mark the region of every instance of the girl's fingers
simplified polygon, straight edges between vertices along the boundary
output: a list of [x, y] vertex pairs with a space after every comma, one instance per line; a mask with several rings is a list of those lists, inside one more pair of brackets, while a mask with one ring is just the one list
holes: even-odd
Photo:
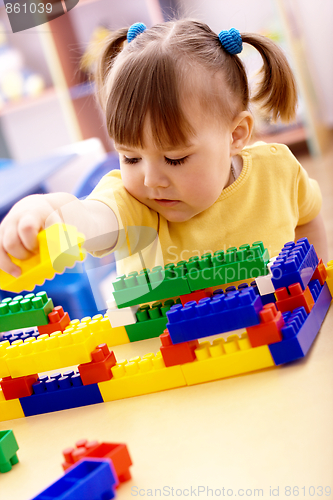
[[21, 273], [21, 272], [20, 268], [13, 263], [10, 258], [8, 254], [4, 248], [2, 242], [2, 236], [0, 233], [0, 269], [14, 276], [14, 277], [18, 277]]
[[7, 225], [2, 231], [1, 240], [1, 245], [4, 251], [5, 252], [18, 259], [21, 260], [29, 258], [32, 254], [23, 244], [20, 239], [18, 235], [17, 228], [15, 224]]
[[[37, 236], [43, 225], [42, 221], [29, 213], [21, 218], [18, 224], [17, 229], [17, 233], [23, 247], [25, 248], [29, 255], [38, 251], [38, 243]], [[27, 258], [26, 256], [22, 258]]]

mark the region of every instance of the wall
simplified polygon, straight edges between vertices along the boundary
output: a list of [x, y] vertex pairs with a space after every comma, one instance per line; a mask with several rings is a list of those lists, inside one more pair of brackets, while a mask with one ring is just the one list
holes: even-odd
[[333, 74], [333, 58], [332, 54], [333, 40], [332, 24], [333, 20], [333, 0], [202, 0], [178, 0], [178, 5], [184, 15], [201, 19], [209, 24], [214, 31], [218, 32], [223, 29], [235, 27], [241, 31], [262, 31], [266, 29], [271, 29], [275, 22], [280, 24], [280, 17], [278, 7], [279, 1], [293, 11], [295, 24], [290, 28], [294, 30], [300, 30], [306, 47], [307, 61], [320, 106], [321, 119], [329, 126], [333, 127], [333, 94], [332, 90]]
[[332, 28], [333, 20], [333, 4], [332, 0], [289, 0], [299, 27], [303, 35], [305, 48], [306, 48], [307, 60], [320, 106], [321, 115], [326, 123], [333, 127], [333, 94], [332, 90], [333, 74], [333, 32]]

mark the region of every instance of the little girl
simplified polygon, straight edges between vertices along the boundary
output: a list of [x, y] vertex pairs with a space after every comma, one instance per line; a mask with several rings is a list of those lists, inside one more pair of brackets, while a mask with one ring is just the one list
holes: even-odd
[[241, 34], [235, 29], [216, 34], [205, 24], [190, 19], [159, 24], [149, 29], [139, 23], [111, 34], [96, 69], [96, 82], [99, 101], [105, 113], [108, 132], [120, 157], [120, 171], [111, 171], [99, 183], [87, 199], [82, 201], [67, 193], [29, 196], [16, 204], [0, 225], [0, 268], [14, 275], [20, 271], [11, 261], [8, 253], [20, 259], [29, 257], [36, 249], [36, 235], [42, 228], [59, 219], [74, 225], [87, 236], [86, 248], [96, 256], [116, 250], [118, 262], [122, 258], [122, 272], [128, 272], [159, 264], [187, 260], [192, 256], [262, 240], [272, 256], [277, 255], [285, 242], [307, 236], [315, 246], [318, 254], [327, 261], [325, 234], [320, 212], [321, 197], [318, 185], [307, 174], [285, 145], [259, 143], [249, 146], [253, 125], [253, 117], [249, 110], [249, 87], [244, 66], [237, 55], [245, 42], [259, 50], [263, 60], [262, 79], [251, 101], [258, 103], [273, 119], [292, 120], [295, 114], [296, 92], [294, 77], [282, 51], [270, 39], [254, 34]]

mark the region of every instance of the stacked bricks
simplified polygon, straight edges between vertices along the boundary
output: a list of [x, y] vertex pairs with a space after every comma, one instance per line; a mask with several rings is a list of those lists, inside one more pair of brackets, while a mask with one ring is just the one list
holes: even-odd
[[[330, 268], [326, 270], [307, 241], [303, 239], [296, 243], [287, 244], [268, 270], [269, 257], [261, 242], [222, 252], [218, 252], [150, 271], [146, 270], [118, 279], [115, 288], [116, 304], [128, 324], [111, 327], [112, 307], [109, 314], [69, 321], [63, 330], [44, 333], [38, 337], [12, 339], [7, 335], [0, 344], [0, 375], [3, 379], [0, 394], [0, 414], [7, 418], [15, 418], [140, 395], [227, 377], [289, 362], [306, 355], [316, 336], [331, 302], [332, 297], [326, 280], [330, 278]], [[141, 327], [142, 335], [160, 336], [162, 346], [159, 352], [118, 362], [108, 346], [141, 339], [136, 333]], [[228, 284], [228, 265], [234, 270], [247, 270], [250, 280], [258, 276], [267, 276], [274, 288], [273, 302], [263, 304], [263, 296], [272, 296], [271, 286], [267, 288], [267, 294], [260, 295], [257, 283], [243, 283], [237, 287], [231, 284], [223, 289], [213, 289]], [[44, 311], [45, 325], [60, 324], [66, 314], [60, 308], [55, 309], [50, 302], [50, 310]], [[241, 336], [234, 334], [208, 342], [199, 342], [200, 338], [232, 331], [240, 328], [246, 330]], [[70, 371], [45, 377], [37, 373], [79, 364], [78, 372]], [[199, 281], [208, 278], [206, 289], [196, 289], [194, 275]], [[44, 293], [39, 298], [44, 306], [50, 301]], [[222, 283], [214, 281], [217, 275], [222, 276]], [[153, 304], [140, 304], [143, 298]], [[11, 301], [18, 304], [26, 298]], [[142, 295], [140, 287], [147, 288]]]

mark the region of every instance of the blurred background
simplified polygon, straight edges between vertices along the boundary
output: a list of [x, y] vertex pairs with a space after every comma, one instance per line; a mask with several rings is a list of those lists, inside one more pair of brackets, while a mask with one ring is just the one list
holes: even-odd
[[[333, 0], [121, 0], [82, 0], [66, 14], [42, 25], [12, 34], [3, 0], [0, 0], [0, 221], [14, 203], [23, 196], [35, 192], [69, 191], [84, 197], [103, 174], [112, 168], [117, 168], [118, 161], [106, 132], [103, 116], [95, 100], [93, 84], [89, 80], [89, 68], [93, 63], [96, 48], [106, 29], [113, 30], [140, 21], [148, 26], [175, 17], [185, 16], [199, 19], [210, 25], [215, 32], [235, 27], [242, 32], [258, 32], [270, 37], [283, 48], [296, 74], [300, 98], [297, 119], [292, 125], [272, 124], [253, 109], [256, 119], [255, 139], [287, 144], [312, 176], [319, 181], [324, 195], [323, 213], [329, 238], [330, 254], [333, 259], [333, 154], [332, 141], [333, 119], [333, 59], [332, 55], [333, 39]], [[98, 276], [98, 291], [94, 291], [96, 307], [99, 311], [103, 302], [103, 287], [109, 289], [108, 281], [101, 285], [112, 269], [113, 261], [110, 257], [102, 266], [102, 277]], [[260, 67], [260, 56], [251, 48], [245, 48], [241, 55], [248, 69], [250, 80]], [[85, 69], [80, 71], [80, 61], [84, 55]], [[97, 264], [92, 264], [91, 276], [95, 273]], [[73, 289], [70, 295], [75, 295], [78, 289]], [[87, 274], [90, 282], [95, 280]], [[82, 310], [76, 309], [77, 316]]]

